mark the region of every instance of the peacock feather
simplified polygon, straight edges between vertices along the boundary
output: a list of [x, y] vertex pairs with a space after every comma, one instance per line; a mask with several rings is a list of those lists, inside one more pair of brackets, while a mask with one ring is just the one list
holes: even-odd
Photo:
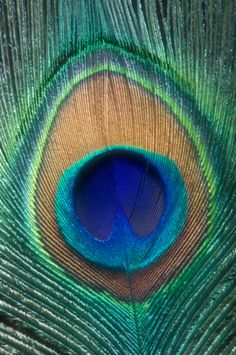
[[230, 354], [236, 351], [236, 264], [235, 178], [236, 48], [236, 2], [232, 0], [43, 0], [3, 0], [0, 4], [0, 277], [0, 354]]

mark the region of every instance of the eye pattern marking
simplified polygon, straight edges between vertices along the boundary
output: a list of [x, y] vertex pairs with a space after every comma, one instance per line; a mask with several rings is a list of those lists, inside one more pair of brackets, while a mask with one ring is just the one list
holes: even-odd
[[[92, 61], [90, 56], [85, 59], [87, 69], [92, 62], [92, 67], [86, 79], [83, 74], [75, 74], [64, 89], [66, 101], [58, 100], [59, 105], [56, 111], [55, 121], [52, 115], [52, 124], [48, 129], [50, 137], [45, 136], [45, 141], [42, 145], [43, 159], [40, 159], [37, 195], [40, 201], [35, 200], [37, 207], [37, 223], [44, 237], [40, 239], [51, 256], [77, 280], [81, 280], [89, 285], [107, 290], [119, 298], [130, 298], [129, 283], [124, 272], [129, 254], [128, 250], [136, 249], [136, 253], [140, 255], [135, 265], [129, 265], [129, 271], [133, 270], [132, 278], [140, 277], [143, 281], [134, 286], [133, 297], [138, 299], [147, 298], [166, 280], [170, 279], [189, 259], [201, 240], [206, 224], [208, 197], [206, 186], [212, 175], [206, 176], [201, 170], [195, 150], [204, 155], [199, 141], [194, 141], [194, 134], [190, 126], [186, 126], [184, 114], [178, 119], [158, 96], [165, 95], [161, 88], [156, 92], [156, 86], [151, 85], [152, 79], [161, 83], [161, 71], [149, 65], [148, 79], [138, 76], [144, 62], [127, 54], [131, 62], [130, 66], [137, 69], [134, 75], [128, 71], [129, 66], [123, 68], [118, 62], [119, 55], [114, 48], [108, 47], [107, 52], [102, 48], [99, 58], [106, 58], [108, 71], [104, 73], [104, 64], [100, 68], [96, 52], [92, 51], [95, 56]], [[168, 191], [168, 197], [171, 201], [169, 211], [165, 213], [159, 231], [167, 228], [167, 233], [162, 232], [155, 256], [148, 257], [148, 244], [142, 248], [126, 242], [127, 250], [122, 253], [118, 243], [113, 250], [107, 242], [107, 256], [113, 255], [115, 267], [100, 254], [101, 246], [95, 249], [92, 243], [85, 253], [84, 246], [90, 241], [81, 230], [81, 225], [73, 219], [65, 219], [72, 207], [68, 201], [73, 197], [66, 195], [70, 188], [63, 189], [72, 168], [72, 181], [77, 174], [73, 172], [87, 156], [96, 156], [96, 152], [110, 150], [119, 146], [123, 149], [130, 147], [131, 151], [137, 148], [157, 156], [164, 175], [162, 179], [168, 185], [172, 181], [170, 189], [176, 190], [176, 195]], [[76, 57], [60, 75], [68, 77], [68, 72], [72, 73], [74, 68], [79, 68]], [[174, 224], [163, 222], [170, 215], [177, 220]], [[153, 274], [149, 283], [145, 282], [146, 272]], [[188, 166], [186, 164], [182, 149], [191, 160]], [[166, 170], [172, 160], [176, 168]], [[178, 140], [183, 141], [180, 150], [176, 149]], [[195, 211], [200, 200], [202, 205], [201, 211]], [[50, 196], [44, 189], [50, 183]], [[129, 125], [131, 111], [134, 125]], [[178, 187], [186, 185], [186, 193]], [[172, 269], [166, 268], [172, 259]], [[102, 90], [106, 90], [108, 98], [102, 94]], [[187, 242], [188, 238], [191, 230], [191, 241]], [[183, 181], [177, 179], [178, 176], [183, 176]], [[67, 175], [60, 184], [63, 174]], [[170, 101], [174, 110], [176, 104]], [[177, 215], [171, 213], [172, 208]], [[173, 240], [176, 244], [171, 247]], [[112, 64], [116, 60], [116, 67]], [[114, 55], [109, 53], [115, 50]], [[170, 136], [167, 140], [167, 131]], [[58, 186], [60, 190], [57, 196]], [[128, 232], [124, 239], [128, 238]], [[154, 243], [154, 237], [150, 244]]]

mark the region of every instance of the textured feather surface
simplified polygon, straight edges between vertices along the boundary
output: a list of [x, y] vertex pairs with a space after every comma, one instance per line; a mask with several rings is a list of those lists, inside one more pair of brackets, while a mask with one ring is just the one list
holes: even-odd
[[236, 5], [235, 0], [174, 0], [164, 1], [118, 0], [66, 0], [40, 1], [7, 0], [0, 3], [0, 280], [0, 353], [39, 354], [228, 354], [236, 352], [236, 290], [235, 151], [236, 77], [235, 73], [236, 41], [235, 35]]

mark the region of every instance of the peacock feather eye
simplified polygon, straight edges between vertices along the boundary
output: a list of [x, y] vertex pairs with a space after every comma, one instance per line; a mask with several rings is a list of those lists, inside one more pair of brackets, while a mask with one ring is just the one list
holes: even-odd
[[235, 39], [235, 1], [155, 0], [115, 1], [96, 0], [36, 1], [8, 0], [0, 5], [0, 254], [0, 350], [5, 354], [229, 354], [235, 351], [235, 177]]

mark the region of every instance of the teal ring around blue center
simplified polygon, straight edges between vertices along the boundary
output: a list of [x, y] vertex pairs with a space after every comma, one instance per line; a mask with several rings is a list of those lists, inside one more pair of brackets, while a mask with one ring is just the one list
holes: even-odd
[[[59, 230], [66, 243], [76, 252], [85, 259], [102, 267], [118, 270], [128, 270], [132, 272], [150, 266], [170, 248], [180, 235], [186, 223], [188, 208], [188, 200], [186, 188], [181, 174], [177, 166], [174, 161], [162, 155], [134, 147], [124, 146], [115, 146], [96, 151], [70, 166], [62, 175], [59, 181], [56, 196], [55, 204], [56, 218]], [[129, 218], [122, 213], [122, 209], [114, 210], [114, 220], [109, 234], [107, 238], [99, 239], [82, 222], [79, 213], [75, 206], [75, 186], [78, 182], [78, 179], [87, 166], [91, 166], [96, 159], [111, 152], [115, 154], [122, 151], [125, 154], [131, 153], [146, 162], [147, 166], [151, 166], [156, 175], [160, 177], [161, 184], [164, 191], [164, 205], [162, 213], [157, 220], [154, 228], [146, 235], [142, 236], [138, 235], [137, 231], [131, 226]], [[103, 208], [103, 202], [101, 198], [101, 204], [99, 208]], [[97, 192], [95, 188], [92, 192], [96, 195]], [[129, 171], [137, 167], [135, 164]], [[147, 208], [147, 198], [144, 204]], [[141, 203], [138, 208], [143, 208]], [[139, 222], [141, 226], [142, 218]], [[94, 195], [94, 199], [98, 198]], [[125, 199], [124, 195], [121, 199]]]

